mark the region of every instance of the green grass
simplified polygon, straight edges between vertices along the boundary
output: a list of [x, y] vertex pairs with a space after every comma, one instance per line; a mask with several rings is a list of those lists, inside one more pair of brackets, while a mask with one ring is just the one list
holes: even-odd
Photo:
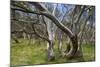
[[[52, 64], [57, 63], [66, 63], [73, 62], [77, 62], [80, 60], [76, 59], [69, 60], [65, 58], [60, 56], [59, 51], [58, 53], [57, 43], [55, 43], [54, 49], [55, 53], [55, 57], [56, 56], [54, 61], [47, 61], [46, 45], [46, 42], [40, 42], [40, 43], [39, 45], [38, 41], [33, 44], [31, 43], [29, 44], [28, 42], [30, 41], [26, 40], [24, 41], [23, 40], [19, 40], [23, 42], [17, 43], [19, 44], [12, 42], [11, 43], [11, 65], [32, 65], [36, 64], [34, 65], [39, 64], [50, 64], [54, 63]], [[94, 45], [86, 44], [84, 45], [82, 45], [83, 54], [85, 61], [94, 61], [95, 59], [95, 49]]]

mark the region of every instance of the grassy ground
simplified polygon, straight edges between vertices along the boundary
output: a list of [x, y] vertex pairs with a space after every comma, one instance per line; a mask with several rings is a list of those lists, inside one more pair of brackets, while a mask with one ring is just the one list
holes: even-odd
[[[54, 61], [47, 61], [47, 57], [45, 56], [47, 56], [46, 51], [46, 42], [40, 42], [40, 44], [37, 42], [33, 43], [35, 44], [30, 43], [30, 45], [28, 40], [25, 41], [23, 41], [17, 44], [18, 43], [11, 42], [11, 65], [27, 65], [40, 64], [44, 64], [59, 63], [66, 63], [73, 62], [77, 62], [80, 60], [76, 59], [68, 60], [68, 59], [61, 57], [58, 51], [57, 44], [57, 42], [54, 47], [55, 55], [56, 57]], [[95, 59], [95, 49], [94, 45], [86, 44], [81, 46], [83, 47], [82, 48], [85, 61], [94, 61]]]

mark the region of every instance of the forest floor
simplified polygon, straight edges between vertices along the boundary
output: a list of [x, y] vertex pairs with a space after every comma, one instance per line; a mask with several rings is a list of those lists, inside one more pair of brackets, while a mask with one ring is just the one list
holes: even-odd
[[[11, 66], [18, 65], [30, 65], [45, 64], [50, 64], [65, 63], [69, 63], [78, 62], [81, 60], [78, 60], [78, 58], [70, 60], [69, 60], [65, 58], [60, 56], [58, 49], [58, 46], [56, 42], [54, 48], [55, 56], [55, 60], [53, 61], [47, 61], [47, 54], [46, 49], [47, 51], [46, 46], [46, 42], [43, 42], [43, 41], [39, 43], [38, 41], [33, 44], [31, 42], [30, 45], [28, 40], [23, 41], [22, 39], [22, 41], [20, 40], [22, 42], [18, 43], [14, 43], [12, 40], [11, 45], [11, 55], [10, 53], [11, 57]], [[91, 61], [95, 61], [95, 45], [87, 44], [83, 44], [85, 45], [82, 45], [83, 56], [85, 61], [83, 62]], [[64, 48], [66, 47], [64, 46], [63, 46]]]

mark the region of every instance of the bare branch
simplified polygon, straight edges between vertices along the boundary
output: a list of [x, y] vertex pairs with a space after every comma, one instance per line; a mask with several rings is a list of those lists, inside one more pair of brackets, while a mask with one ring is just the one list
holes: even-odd
[[35, 24], [32, 24], [32, 27], [35, 35], [36, 35], [42, 39], [46, 40], [46, 41], [50, 42], [51, 41], [47, 38], [46, 38], [39, 34], [38, 33], [35, 28]]
[[11, 8], [14, 10], [22, 11], [23, 12], [30, 13], [34, 14], [43, 15], [47, 17], [53, 21], [58, 27], [59, 28], [65, 32], [67, 34], [68, 34], [69, 37], [73, 37], [75, 35], [70, 31], [71, 30], [66, 27], [60, 22], [59, 21], [57, 18], [50, 13], [44, 12], [39, 12], [27, 10], [20, 9], [16, 8]]

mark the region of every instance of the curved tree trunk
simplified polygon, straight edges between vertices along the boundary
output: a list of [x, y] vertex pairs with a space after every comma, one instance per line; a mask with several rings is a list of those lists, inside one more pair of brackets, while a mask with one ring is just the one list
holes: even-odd
[[[26, 8], [23, 6], [20, 7], [19, 5], [16, 5], [17, 6], [23, 9], [19, 9], [13, 8], [13, 10], [18, 10], [23, 12], [30, 13], [34, 14], [43, 15], [48, 18], [59, 28], [65, 33], [67, 34], [65, 35], [68, 35], [72, 43], [70, 46], [71, 46], [71, 48], [67, 54], [64, 55], [67, 56], [69, 58], [73, 58], [78, 49], [78, 40], [77, 35], [76, 35], [69, 29], [65, 26], [53, 15], [45, 8], [45, 6], [40, 3], [34, 2], [28, 2], [31, 4], [35, 6], [39, 11], [40, 12], [36, 12]], [[78, 16], [77, 20], [74, 21], [77, 22], [78, 22], [80, 18], [83, 11], [81, 11]], [[24, 8], [25, 8], [25, 9], [24, 10]], [[49, 47], [49, 49], [50, 49], [50, 48]], [[15, 5], [14, 5], [14, 6], [15, 6]]]

